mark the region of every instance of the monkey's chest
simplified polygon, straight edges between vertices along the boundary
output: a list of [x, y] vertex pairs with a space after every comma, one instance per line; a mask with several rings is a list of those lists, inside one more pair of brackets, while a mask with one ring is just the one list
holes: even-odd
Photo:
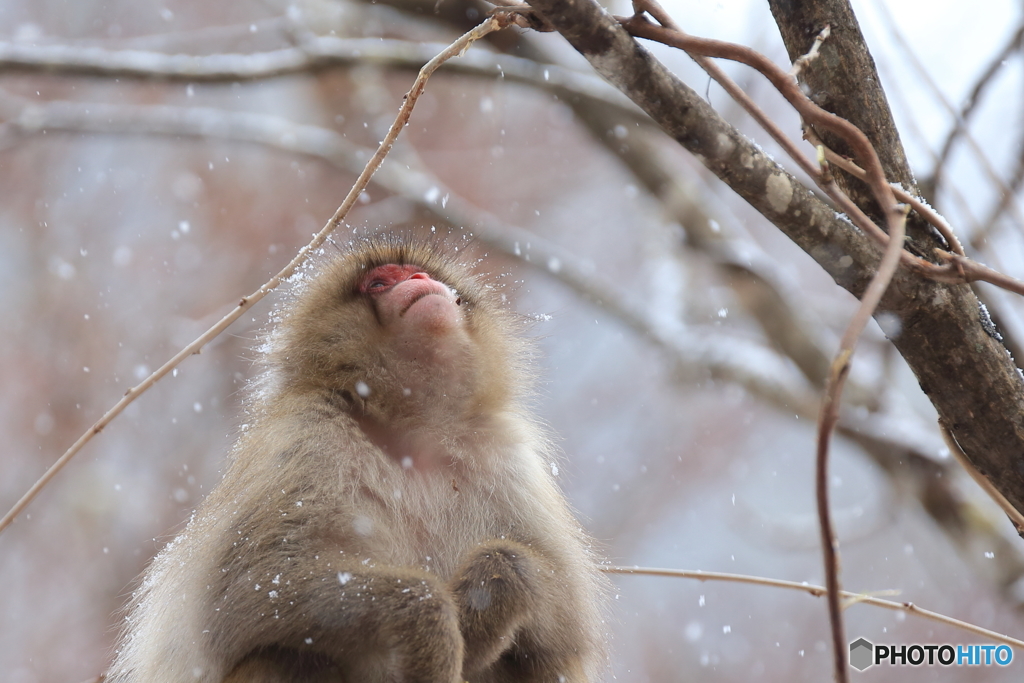
[[376, 523], [365, 531], [364, 537], [372, 560], [392, 565], [417, 567], [447, 578], [451, 576], [466, 554], [482, 542], [507, 534], [509, 530], [508, 516], [501, 511], [492, 490], [469, 484], [462, 478], [442, 473], [413, 474], [394, 478], [390, 501], [376, 496], [374, 504]]

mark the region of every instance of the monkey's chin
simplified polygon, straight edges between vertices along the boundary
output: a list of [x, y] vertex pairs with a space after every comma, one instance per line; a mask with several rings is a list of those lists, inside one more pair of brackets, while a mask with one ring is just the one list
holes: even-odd
[[444, 334], [460, 327], [462, 322], [461, 308], [448, 296], [431, 293], [418, 299], [412, 303], [402, 316], [401, 325], [409, 331], [418, 331], [430, 334]]

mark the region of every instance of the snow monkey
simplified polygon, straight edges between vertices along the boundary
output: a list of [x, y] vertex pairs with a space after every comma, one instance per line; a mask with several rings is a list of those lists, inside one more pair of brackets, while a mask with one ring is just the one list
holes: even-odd
[[586, 537], [552, 478], [552, 446], [526, 407], [531, 382], [530, 345], [517, 334], [522, 322], [502, 305], [500, 291], [475, 276], [443, 247], [392, 236], [359, 240], [301, 287], [271, 335], [264, 380], [252, 398], [250, 426], [242, 432], [223, 476], [182, 532], [153, 561], [134, 596], [109, 680], [115, 683], [373, 683], [590, 682], [600, 678], [605, 665], [602, 610], [605, 587]]

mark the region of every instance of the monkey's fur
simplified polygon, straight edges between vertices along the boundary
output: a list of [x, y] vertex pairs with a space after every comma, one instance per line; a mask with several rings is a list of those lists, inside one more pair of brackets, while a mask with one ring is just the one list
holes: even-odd
[[[524, 406], [529, 390], [529, 346], [517, 335], [518, 320], [501, 305], [500, 294], [436, 248], [392, 236], [359, 242], [302, 288], [272, 336], [265, 382], [252, 401], [253, 418], [236, 445], [223, 479], [200, 506], [183, 532], [156, 557], [134, 597], [109, 681], [113, 683], [372, 682], [474, 683], [523, 681], [579, 683], [599, 679], [604, 663], [601, 609], [605, 588], [583, 534], [552, 479], [552, 447]], [[421, 271], [455, 291], [416, 308], [426, 326], [407, 328], [401, 302], [366, 292], [385, 287], [366, 274], [392, 271]]]

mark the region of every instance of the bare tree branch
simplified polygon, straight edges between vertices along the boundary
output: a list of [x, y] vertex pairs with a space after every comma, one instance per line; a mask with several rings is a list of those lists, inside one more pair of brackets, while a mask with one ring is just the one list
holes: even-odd
[[[231, 82], [272, 78], [289, 74], [314, 72], [322, 69], [366, 65], [417, 70], [445, 48], [446, 44], [379, 38], [342, 38], [331, 36], [310, 36], [304, 38], [300, 46], [256, 53], [203, 55], [171, 54], [135, 49], [111, 49], [95, 46], [59, 45], [37, 45], [0, 41], [0, 69], [9, 71], [56, 72], [67, 75], [87, 75], [117, 78], [195, 82]], [[616, 108], [636, 120], [645, 120], [628, 100], [595, 77], [554, 64], [543, 64], [533, 60], [479, 49], [472, 51], [447, 67], [446, 71], [493, 79], [497, 77], [524, 83], [576, 98], [594, 99]]]
[[[827, 594], [827, 588], [804, 583], [737, 574], [642, 567], [629, 567], [607, 566], [602, 569], [608, 574], [658, 576], [694, 579], [700, 581], [719, 581], [775, 587], [804, 592], [817, 597]], [[924, 609], [910, 602], [897, 602], [879, 598], [874, 595], [842, 591], [841, 596], [850, 604], [865, 604], [916, 614], [924, 618], [968, 631], [1017, 648], [1024, 648], [1024, 641], [966, 622], [932, 611]]]
[[[815, 485], [828, 595], [829, 613], [833, 639], [833, 658], [836, 681], [848, 681], [846, 637], [839, 602], [840, 592], [838, 546], [831, 520], [829, 497], [828, 457], [830, 436], [839, 418], [839, 406], [844, 383], [852, 364], [852, 358], [858, 341], [870, 317], [875, 311], [899, 264], [904, 235], [903, 221], [890, 222], [890, 241], [877, 272], [863, 295], [861, 303], [842, 338], [839, 349], [833, 361], [818, 420], [818, 428]], [[893, 211], [886, 207], [886, 213]]]
[[[953, 143], [960, 137], [964, 139], [988, 179], [997, 190], [1005, 206], [1002, 210], [1011, 208], [1018, 225], [1024, 225], [1024, 216], [1014, 194], [993, 165], [988, 155], [967, 128], [965, 116], [973, 111], [976, 99], [1009, 54], [1019, 48], [1021, 39], [1024, 35], [1024, 27], [1018, 30], [1003, 50], [1004, 54], [990, 65], [977, 84], [960, 112], [956, 108], [942, 90], [932, 75], [908, 44], [885, 5], [879, 4], [879, 10], [888, 17], [890, 32], [923, 82], [928, 86], [935, 98], [950, 115], [954, 122], [954, 126], [943, 146], [929, 181], [931, 197], [935, 196], [941, 183], [944, 166]], [[991, 223], [982, 224], [983, 234], [991, 229]]]

